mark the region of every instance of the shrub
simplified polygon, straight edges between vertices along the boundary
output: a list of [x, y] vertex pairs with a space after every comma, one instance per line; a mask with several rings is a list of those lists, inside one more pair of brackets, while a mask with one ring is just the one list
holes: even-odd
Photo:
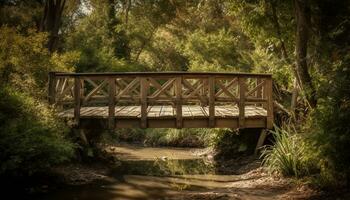
[[285, 176], [291, 176], [300, 177], [312, 173], [316, 168], [316, 161], [312, 158], [314, 153], [305, 141], [305, 140], [300, 134], [296, 133], [295, 129], [289, 128], [282, 128], [275, 127], [275, 131], [272, 131], [273, 136], [275, 141], [273, 146], [267, 146], [264, 150], [261, 156], [263, 159], [263, 164], [270, 173], [274, 173], [276, 172]]
[[46, 169], [52, 165], [67, 161], [73, 155], [74, 145], [65, 138], [65, 134], [70, 130], [61, 122], [56, 119], [51, 110], [44, 104], [30, 96], [24, 93], [20, 93], [9, 87], [2, 87], [0, 90], [0, 140], [0, 174], [9, 174], [20, 175], [31, 174]]

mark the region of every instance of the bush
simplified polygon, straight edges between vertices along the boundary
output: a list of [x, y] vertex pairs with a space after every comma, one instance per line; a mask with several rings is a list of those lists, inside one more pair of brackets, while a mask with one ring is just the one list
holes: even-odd
[[117, 131], [117, 140], [121, 141], [134, 142], [140, 142], [146, 145], [157, 146], [166, 146], [189, 147], [205, 147], [210, 145], [212, 140], [215, 136], [215, 132], [209, 129], [204, 129], [186, 128], [184, 129], [144, 129], [146, 130], [140, 129], [125, 129]]
[[0, 174], [27, 175], [46, 169], [52, 165], [66, 161], [73, 155], [74, 145], [65, 138], [65, 135], [69, 130], [64, 124], [56, 119], [52, 112], [46, 105], [26, 94], [20, 93], [9, 87], [2, 87], [0, 90], [0, 140]]
[[350, 180], [350, 150], [349, 146], [350, 142], [350, 94], [349, 90], [350, 80], [350, 73], [348, 69], [350, 62], [350, 56], [347, 56], [346, 63], [345, 61], [336, 66], [336, 70], [331, 74], [332, 78], [326, 81], [324, 81], [323, 86], [320, 92], [320, 97], [318, 103], [318, 107], [312, 116], [312, 120], [309, 128], [312, 132], [310, 139], [314, 142], [318, 149], [321, 160], [320, 161], [320, 166], [322, 170], [323, 182], [328, 182], [333, 185], [336, 183], [349, 184]]
[[296, 133], [295, 129], [290, 128], [286, 128], [282, 129], [275, 126], [275, 131], [272, 132], [275, 142], [273, 146], [267, 146], [263, 152], [261, 156], [263, 159], [263, 165], [271, 174], [276, 172], [285, 176], [291, 176], [300, 177], [310, 174], [317, 169], [316, 164], [316, 160], [312, 159], [314, 154], [312, 150], [305, 141], [305, 140], [300, 134]]

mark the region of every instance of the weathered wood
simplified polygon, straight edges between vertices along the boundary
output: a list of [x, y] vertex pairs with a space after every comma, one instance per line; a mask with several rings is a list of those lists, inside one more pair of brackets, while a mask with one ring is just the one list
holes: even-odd
[[267, 135], [267, 131], [266, 129], [262, 129], [260, 135], [255, 149], [254, 153], [256, 156], [263, 145]]
[[[256, 87], [251, 90], [247, 92], [246, 96], [250, 96], [257, 93], [259, 94], [259, 92], [264, 85], [265, 85], [265, 81], [260, 81], [260, 79], [258, 79], [258, 83]], [[257, 94], [256, 97], [258, 97]]]
[[74, 120], [77, 125], [79, 125], [80, 114], [81, 100], [81, 84], [80, 79], [79, 77], [75, 77], [74, 80], [74, 99], [75, 103], [74, 112]]
[[[225, 84], [225, 88], [229, 88], [235, 86], [236, 83], [237, 85], [238, 80], [239, 79], [236, 78], [232, 79], [226, 86]], [[216, 93], [216, 95], [214, 96], [218, 97], [225, 91], [221, 89]]]
[[107, 80], [103, 80], [102, 83], [98, 84], [97, 85], [92, 91], [90, 91], [83, 100], [83, 103], [87, 103], [92, 96], [94, 96], [97, 92], [101, 91], [103, 87], [107, 84]]
[[[201, 127], [236, 128], [271, 128], [273, 124], [273, 111], [272, 82], [271, 75], [259, 75], [224, 73], [172, 73], [124, 73], [88, 74], [52, 73], [55, 83], [49, 81], [49, 96], [53, 96], [57, 105], [74, 106], [72, 110], [63, 110], [61, 117], [75, 118], [76, 122], [83, 119], [105, 120], [105, 128], [136, 127], [146, 128], [150, 127], [177, 128]], [[83, 92], [89, 88], [89, 93], [84, 96]], [[117, 100], [119, 105], [115, 106]]]
[[183, 81], [181, 76], [176, 78], [175, 92], [176, 94], [176, 126], [177, 128], [181, 128], [183, 127], [182, 120], [182, 81]]
[[[148, 78], [149, 83], [150, 81], [150, 85], [151, 85], [157, 89], [158, 91], [161, 90], [162, 90], [162, 85], [157, 82], [154, 78]], [[169, 97], [170, 97], [173, 95], [167, 91], [163, 91], [165, 92], [163, 93]]]
[[120, 92], [117, 96], [117, 98], [119, 98], [125, 94], [129, 92], [134, 88], [138, 86], [138, 81], [139, 83], [140, 79], [141, 78], [137, 77], [134, 79], [122, 90]]
[[48, 84], [49, 82], [48, 89], [48, 96], [49, 104], [53, 104], [55, 103], [56, 93], [55, 86], [56, 88], [56, 79], [55, 72], [49, 72], [48, 79]]
[[[85, 80], [93, 86], [96, 87], [100, 86], [92, 80], [90, 79], [92, 78], [82, 78]], [[108, 96], [108, 93], [103, 90], [100, 91], [106, 96]]]
[[141, 128], [147, 128], [147, 108], [148, 104], [147, 103], [147, 99], [149, 87], [149, 83], [145, 77], [142, 77], [140, 80], [140, 87], [141, 93], [140, 91], [141, 97]]
[[246, 83], [246, 78], [244, 77], [240, 77], [238, 78], [239, 84], [239, 126], [240, 128], [244, 128], [245, 124], [245, 101]]
[[209, 127], [215, 127], [215, 77], [211, 76], [208, 78], [209, 100]]
[[272, 83], [272, 79], [267, 79], [266, 82], [265, 88], [266, 88], [267, 106], [267, 112], [266, 127], [269, 129], [273, 128], [273, 98]]
[[116, 103], [115, 99], [116, 93], [116, 82], [115, 78], [109, 78], [108, 80], [109, 88], [108, 93], [109, 91], [109, 100], [108, 117], [108, 125], [109, 129], [113, 130], [115, 127], [115, 107]]
[[164, 94], [166, 90], [170, 88], [173, 84], [175, 80], [176, 79], [170, 79], [160, 87], [162, 88], [160, 89], [159, 89], [152, 94], [151, 97], [156, 98], [160, 96], [162, 94]]

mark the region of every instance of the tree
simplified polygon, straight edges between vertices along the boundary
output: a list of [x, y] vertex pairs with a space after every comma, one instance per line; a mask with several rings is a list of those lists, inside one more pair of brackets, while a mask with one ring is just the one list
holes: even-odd
[[56, 50], [59, 38], [59, 31], [61, 24], [62, 14], [66, 4], [66, 0], [46, 0], [45, 2], [43, 16], [38, 30], [43, 32], [45, 31], [49, 33], [49, 37], [47, 46], [48, 46], [49, 51], [52, 52]]
[[309, 27], [311, 26], [310, 21], [311, 17], [310, 12], [309, 1], [294, 0], [295, 10], [295, 17], [297, 22], [296, 31], [296, 61], [297, 71], [300, 81], [300, 85], [306, 94], [307, 100], [311, 108], [315, 108], [317, 104], [316, 94], [316, 90], [312, 82], [312, 79], [308, 70], [308, 59], [307, 55], [309, 38]]

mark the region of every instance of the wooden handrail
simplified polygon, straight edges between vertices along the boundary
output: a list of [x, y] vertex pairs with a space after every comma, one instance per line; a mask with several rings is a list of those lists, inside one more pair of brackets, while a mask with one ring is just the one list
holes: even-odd
[[200, 72], [170, 71], [166, 71], [162, 72], [118, 72], [90, 73], [91, 72], [84, 73], [80, 73], [60, 72], [49, 72], [55, 74], [55, 76], [104, 76], [134, 76], [154, 76], [167, 76], [180, 75], [199, 76], [218, 75], [218, 76], [222, 75], [227, 76], [239, 76], [260, 77], [271, 77], [272, 75], [273, 74], [252, 73], [242, 73], [222, 72]]
[[188, 104], [199, 104], [208, 109], [208, 127], [215, 127], [215, 106], [219, 104], [230, 104], [237, 105], [239, 110], [238, 123], [240, 128], [245, 128], [245, 106], [248, 104], [260, 105], [267, 111], [266, 123], [266, 127], [271, 129], [273, 121], [272, 77], [271, 74], [231, 73], [219, 72], [129, 72], [107, 73], [75, 73], [49, 72], [49, 103], [61, 106], [70, 105], [74, 105], [74, 116], [76, 123], [79, 123], [80, 115], [80, 108], [90, 104], [101, 104], [108, 107], [108, 118], [109, 128], [113, 129], [116, 123], [115, 112], [115, 108], [117, 104], [136, 105], [141, 105], [141, 111], [140, 122], [142, 128], [146, 128], [148, 118], [147, 114], [149, 105], [160, 104], [172, 104], [176, 113], [176, 127], [180, 128], [183, 127], [182, 106]]

